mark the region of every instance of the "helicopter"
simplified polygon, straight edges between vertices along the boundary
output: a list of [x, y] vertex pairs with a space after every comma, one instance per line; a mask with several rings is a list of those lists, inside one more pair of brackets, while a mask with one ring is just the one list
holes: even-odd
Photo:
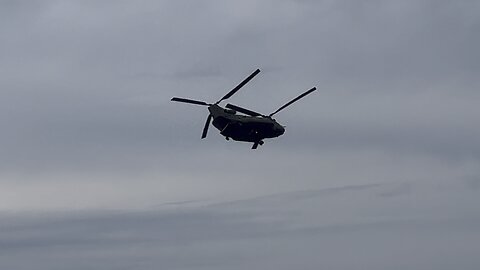
[[[227, 140], [231, 139], [237, 141], [249, 142], [253, 143], [252, 149], [257, 149], [258, 146], [264, 144], [264, 139], [277, 137], [285, 133], [285, 127], [281, 125], [271, 116], [273, 116], [288, 106], [316, 90], [316, 86], [312, 88], [293, 99], [268, 115], [263, 114], [235, 105], [229, 103], [223, 108], [218, 104], [232, 96], [260, 72], [260, 69], [256, 69], [255, 71], [220, 99], [214, 103], [209, 103], [202, 101], [184, 98], [174, 97], [170, 100], [180, 102], [198, 105], [208, 106], [209, 113], [204, 126], [201, 138], [206, 138], [211, 121], [213, 126], [219, 130], [221, 135]], [[238, 115], [237, 112], [243, 113], [245, 115]]]

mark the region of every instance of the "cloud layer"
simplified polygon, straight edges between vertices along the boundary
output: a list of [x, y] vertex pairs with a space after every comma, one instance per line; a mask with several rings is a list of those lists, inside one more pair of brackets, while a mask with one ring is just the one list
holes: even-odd
[[[175, 269], [315, 268], [342, 269], [366, 265], [371, 269], [399, 268], [420, 269], [477, 269], [478, 199], [480, 147], [479, 107], [480, 4], [475, 1], [412, 0], [402, 1], [311, 1], [307, 0], [225, 1], [46, 1], [1, 1], [0, 6], [0, 148], [0, 248], [2, 269], [32, 269], [32, 262], [41, 260], [43, 269], [88, 268], [130, 268], [149, 269], [164, 266]], [[208, 101], [217, 100], [258, 67], [262, 73], [231, 98], [231, 102], [267, 114], [314, 85], [320, 90], [278, 114], [276, 119], [286, 127], [286, 135], [268, 142], [255, 152], [246, 144], [225, 141], [213, 127], [206, 140], [199, 140], [207, 112], [205, 108], [169, 102], [173, 95]]]
[[[26, 215], [2, 215], [3, 225], [0, 231], [1, 267], [30, 270], [34, 265], [38, 269], [78, 269], [93, 268], [112, 269], [125, 268], [148, 269], [163, 267], [171, 269], [282, 269], [320, 267], [336, 269], [350, 269], [360, 266], [371, 269], [406, 267], [412, 269], [449, 269], [453, 266], [463, 269], [474, 269], [480, 262], [475, 254], [479, 247], [480, 214], [476, 206], [478, 202], [478, 189], [472, 190], [467, 181], [460, 183], [430, 182], [395, 184], [373, 184], [283, 193], [216, 204], [197, 202], [164, 205], [156, 210], [142, 211], [97, 211]], [[449, 200], [455, 200], [456, 204], [445, 203]]]

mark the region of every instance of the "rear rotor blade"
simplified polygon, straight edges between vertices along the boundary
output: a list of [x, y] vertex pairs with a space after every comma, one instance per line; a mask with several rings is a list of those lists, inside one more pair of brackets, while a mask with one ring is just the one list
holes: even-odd
[[234, 88], [218, 101], [217, 102], [217, 103], [221, 102], [221, 101], [229, 98], [234, 94], [247, 83], [260, 72], [260, 69], [257, 69], [249, 76], [245, 79], [239, 84]]
[[205, 125], [202, 133], [202, 137], [201, 137], [202, 139], [206, 137], [207, 135], [208, 130], [212, 116], [213, 115], [209, 114], [205, 123]]
[[170, 100], [172, 101], [175, 101], [180, 102], [194, 104], [199, 105], [203, 105], [207, 106], [211, 105], [205, 102], [201, 101], [199, 101], [190, 99], [174, 97]]
[[304, 97], [312, 92], [316, 90], [316, 87], [314, 87], [309, 90], [295, 98], [278, 109], [274, 112], [269, 115], [270, 117], [282, 110], [293, 103]]
[[249, 110], [232, 104], [228, 104], [227, 103], [226, 108], [232, 109], [239, 112], [252, 116], [263, 116], [263, 115], [254, 111]]

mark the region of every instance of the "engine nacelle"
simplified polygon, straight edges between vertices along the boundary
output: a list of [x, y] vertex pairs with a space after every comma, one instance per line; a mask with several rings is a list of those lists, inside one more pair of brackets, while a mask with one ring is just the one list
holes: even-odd
[[226, 108], [225, 110], [224, 108], [224, 112], [230, 114], [235, 115], [236, 113], [236, 111], [235, 110]]

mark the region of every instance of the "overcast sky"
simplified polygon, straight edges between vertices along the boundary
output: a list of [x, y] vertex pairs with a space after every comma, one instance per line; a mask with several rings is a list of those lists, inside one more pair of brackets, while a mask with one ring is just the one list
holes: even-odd
[[[10, 269], [293, 269], [421, 269], [478, 269], [480, 244], [480, 90], [480, 2], [435, 0], [376, 1], [340, 0], [148, 1], [27, 1], [0, 0], [0, 268]], [[250, 144], [225, 140], [212, 126], [206, 139], [199, 140], [207, 114], [205, 107], [169, 102], [173, 95], [212, 102], [219, 99], [258, 67], [263, 71], [228, 101], [266, 114], [315, 85], [318, 90], [274, 117], [287, 128], [285, 134], [252, 151]]]

